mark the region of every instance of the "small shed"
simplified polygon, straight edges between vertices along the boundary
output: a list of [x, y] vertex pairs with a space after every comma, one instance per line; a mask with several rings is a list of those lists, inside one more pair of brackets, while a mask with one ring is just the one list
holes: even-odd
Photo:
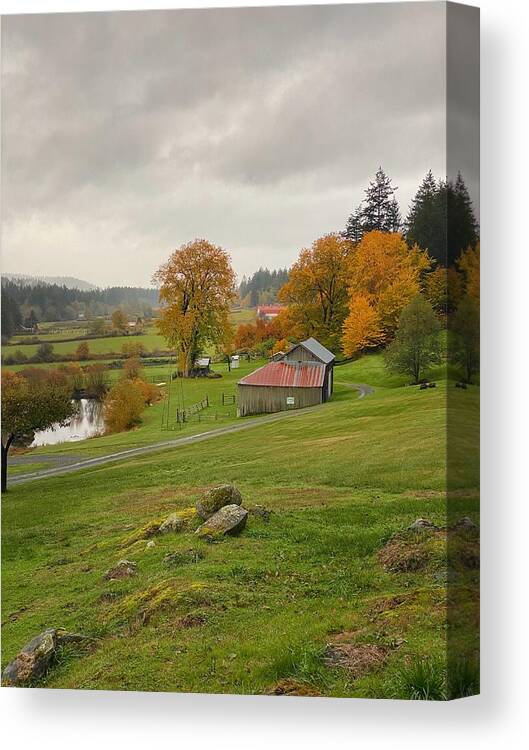
[[327, 400], [332, 395], [333, 389], [333, 370], [335, 359], [335, 355], [318, 341], [314, 338], [310, 337], [291, 348], [283, 357], [283, 361], [288, 362], [296, 362], [300, 363], [307, 362], [318, 362], [324, 365], [325, 369], [324, 386], [323, 385], [324, 392], [323, 401]]
[[297, 409], [322, 403], [325, 399], [325, 365], [319, 362], [287, 362], [282, 360], [275, 362], [270, 362], [251, 373], [238, 382], [238, 416], [244, 416], [254, 414], [277, 412], [284, 410]]
[[194, 364], [192, 372], [193, 376], [206, 376], [210, 373], [211, 357], [205, 356], [201, 356], [196, 358]]

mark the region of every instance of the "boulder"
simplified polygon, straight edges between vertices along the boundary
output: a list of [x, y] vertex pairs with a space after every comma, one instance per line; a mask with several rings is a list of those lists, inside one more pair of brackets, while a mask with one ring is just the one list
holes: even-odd
[[472, 530], [477, 529], [476, 524], [468, 517], [463, 517], [458, 521], [454, 524], [453, 528], [458, 529], [465, 529]]
[[138, 565], [134, 562], [125, 559], [119, 561], [115, 566], [107, 571], [106, 572], [103, 577], [106, 580], [116, 580], [130, 577], [136, 574]]
[[179, 532], [182, 530], [184, 523], [183, 519], [177, 513], [173, 513], [159, 526], [159, 533], [164, 534], [172, 532]]
[[88, 636], [70, 633], [63, 629], [49, 628], [38, 635], [25, 645], [15, 658], [5, 668], [2, 675], [3, 685], [24, 686], [44, 676], [53, 661], [59, 646], [69, 643], [91, 640]]
[[437, 527], [433, 523], [426, 519], [420, 518], [414, 521], [408, 528], [410, 530], [421, 530], [426, 529], [435, 530]]
[[238, 488], [231, 484], [224, 484], [212, 488], [205, 492], [203, 496], [196, 502], [196, 509], [199, 516], [205, 521], [218, 511], [225, 506], [232, 505], [240, 506], [242, 502], [242, 497]]
[[236, 535], [245, 527], [248, 515], [248, 511], [240, 505], [235, 504], [231, 504], [223, 507], [212, 516], [196, 530], [196, 534], [203, 537], [213, 537], [225, 535]]

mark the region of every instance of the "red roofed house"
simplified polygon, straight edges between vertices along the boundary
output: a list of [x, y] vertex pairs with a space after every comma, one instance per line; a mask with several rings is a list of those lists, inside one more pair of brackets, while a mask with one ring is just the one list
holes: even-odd
[[272, 361], [249, 374], [238, 382], [238, 416], [302, 408], [324, 402], [330, 397], [332, 391], [334, 355], [314, 339], [311, 338], [295, 346], [278, 361]]
[[269, 321], [275, 318], [283, 308], [281, 305], [262, 305], [257, 307], [257, 317], [261, 319]]

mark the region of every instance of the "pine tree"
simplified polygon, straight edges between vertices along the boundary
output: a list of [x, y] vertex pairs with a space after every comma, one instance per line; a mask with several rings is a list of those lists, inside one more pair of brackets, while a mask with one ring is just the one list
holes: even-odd
[[363, 210], [360, 204], [350, 216], [349, 216], [345, 230], [342, 232], [342, 236], [355, 244], [361, 240], [363, 235]]
[[454, 183], [448, 183], [447, 204], [447, 251], [448, 265], [452, 265], [464, 250], [475, 245], [478, 239], [478, 226], [474, 214], [470, 197], [466, 186], [460, 171]]
[[407, 217], [405, 226], [407, 242], [411, 247], [415, 244], [428, 251], [429, 255], [443, 266], [451, 265], [467, 247], [474, 246], [478, 238], [478, 229], [467, 188], [460, 173], [455, 182], [447, 181], [436, 182], [430, 170], [418, 189]]
[[362, 224], [364, 233], [374, 230], [389, 232], [393, 231], [396, 223], [400, 226], [400, 214], [395, 196], [395, 192], [398, 188], [393, 186], [390, 179], [380, 166], [376, 173], [374, 182], [370, 182], [370, 184], [366, 191], [365, 206], [363, 210], [363, 220]]

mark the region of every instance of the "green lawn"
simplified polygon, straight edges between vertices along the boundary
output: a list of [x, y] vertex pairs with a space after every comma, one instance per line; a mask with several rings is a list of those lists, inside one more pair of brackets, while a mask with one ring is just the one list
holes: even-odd
[[[154, 329], [142, 335], [104, 337], [85, 340], [93, 354], [112, 353], [121, 353], [123, 344], [128, 343], [141, 343], [147, 351], [151, 352], [155, 350], [167, 350], [167, 345], [163, 337], [156, 333]], [[5, 357], [19, 349], [28, 357], [33, 356], [36, 352], [38, 348], [39, 344], [27, 344], [23, 346], [19, 343], [14, 343], [2, 347], [2, 351]], [[81, 342], [80, 340], [72, 341], [65, 341], [57, 340], [53, 345], [54, 353], [60, 355], [73, 354]], [[46, 340], [47, 336], [41, 335]]]
[[[478, 520], [478, 389], [458, 391], [444, 381], [426, 392], [396, 383], [386, 376], [377, 355], [337, 368], [335, 398], [317, 410], [201, 443], [12, 488], [3, 499], [3, 594], [2, 665], [32, 636], [52, 625], [97, 636], [96, 645], [86, 651], [68, 648], [41, 684], [49, 687], [261, 693], [276, 690], [337, 696], [412, 697], [408, 670], [424, 664], [442, 670], [446, 651], [446, 545], [435, 535], [404, 542], [420, 545], [424, 565], [395, 573], [383, 567], [379, 554], [393, 535], [421, 516], [443, 525], [446, 518], [445, 412], [447, 388], [451, 388], [454, 406], [465, 419], [468, 441], [465, 467], [453, 488], [457, 514]], [[229, 481], [237, 483], [248, 508], [260, 503], [273, 511], [268, 523], [252, 515], [242, 535], [210, 545], [191, 534], [196, 521], [184, 532], [155, 537], [155, 547], [147, 548], [145, 540], [130, 544], [130, 535], [150, 521], [190, 507], [206, 486]], [[375, 650], [381, 660], [356, 675], [328, 660], [328, 643]], [[105, 582], [102, 573], [124, 557], [139, 563], [138, 575], [126, 581]], [[468, 641], [477, 616], [468, 597], [458, 611]], [[380, 382], [374, 395], [361, 399], [341, 382]], [[474, 591], [478, 573], [466, 565], [458, 572], [462, 590]], [[163, 562], [166, 552], [180, 552], [180, 564], [170, 567]], [[135, 439], [132, 434], [87, 442]], [[137, 433], [156, 429], [147, 422]]]

